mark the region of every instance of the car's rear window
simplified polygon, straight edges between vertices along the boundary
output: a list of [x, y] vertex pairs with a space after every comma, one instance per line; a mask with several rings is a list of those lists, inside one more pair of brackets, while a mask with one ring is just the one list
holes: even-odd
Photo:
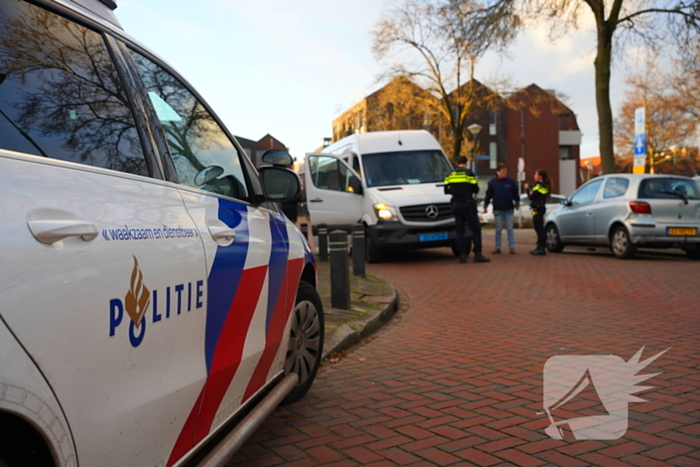
[[660, 177], [658, 178], [651, 178], [643, 180], [639, 189], [639, 198], [662, 199], [700, 199], [700, 189], [697, 184], [691, 180], [685, 179]]

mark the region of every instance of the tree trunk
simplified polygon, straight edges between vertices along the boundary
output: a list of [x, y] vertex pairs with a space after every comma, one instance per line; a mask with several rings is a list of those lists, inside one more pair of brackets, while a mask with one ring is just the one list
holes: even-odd
[[602, 165], [603, 173], [615, 173], [616, 169], [614, 156], [613, 137], [613, 118], [610, 100], [611, 56], [612, 50], [612, 35], [615, 28], [606, 23], [598, 26], [597, 55], [595, 61], [595, 75], [596, 101], [598, 114], [599, 138], [599, 148]]
[[456, 162], [457, 158], [460, 156], [463, 140], [463, 136], [462, 132], [456, 129], [454, 125], [450, 125], [453, 135], [453, 140], [452, 157], [451, 159]]

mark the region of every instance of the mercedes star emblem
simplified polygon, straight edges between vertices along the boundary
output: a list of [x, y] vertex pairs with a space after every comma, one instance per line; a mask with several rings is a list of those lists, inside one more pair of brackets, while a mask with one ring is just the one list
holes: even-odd
[[430, 205], [426, 207], [425, 212], [427, 217], [431, 219], [437, 218], [439, 211], [436, 205]]

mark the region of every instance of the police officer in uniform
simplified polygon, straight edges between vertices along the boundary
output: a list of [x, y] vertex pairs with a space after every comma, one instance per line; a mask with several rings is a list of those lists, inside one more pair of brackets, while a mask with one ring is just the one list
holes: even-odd
[[444, 181], [444, 193], [452, 195], [451, 208], [456, 220], [456, 245], [460, 255], [460, 263], [466, 263], [468, 253], [465, 238], [465, 222], [468, 223], [473, 234], [474, 263], [483, 263], [491, 261], [482, 254], [481, 228], [478, 217], [475, 196], [479, 190], [478, 184], [473, 172], [466, 170], [467, 157], [459, 156], [457, 160], [457, 167]]
[[535, 173], [534, 178], [535, 184], [530, 190], [527, 184], [524, 185], [525, 190], [529, 191], [530, 203], [533, 219], [534, 228], [537, 234], [537, 246], [535, 250], [530, 251], [530, 253], [537, 256], [546, 255], [546, 235], [544, 225], [544, 218], [546, 211], [546, 203], [549, 193], [549, 185], [550, 181], [547, 172], [542, 169], [538, 169]]

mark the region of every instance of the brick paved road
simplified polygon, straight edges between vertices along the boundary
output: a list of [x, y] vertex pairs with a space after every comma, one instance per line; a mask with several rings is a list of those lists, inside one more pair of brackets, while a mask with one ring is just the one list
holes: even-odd
[[[302, 401], [277, 410], [233, 459], [231, 465], [425, 465], [530, 466], [551, 465], [574, 466], [700, 466], [700, 264], [680, 257], [647, 256], [630, 261], [617, 261], [608, 254], [579, 251], [539, 258], [527, 255], [528, 245], [517, 244], [518, 254], [492, 257], [492, 263], [459, 265], [446, 249], [413, 253], [394, 262], [370, 267], [370, 271], [396, 284], [408, 302], [408, 309], [369, 341], [337, 363], [324, 366], [311, 392]], [[628, 432], [616, 441], [557, 441], [543, 433], [549, 421], [537, 412], [542, 410], [543, 367], [548, 358], [557, 355], [615, 354], [628, 361], [643, 345], [645, 358], [672, 347], [642, 373], [663, 372], [645, 383], [654, 388], [641, 393], [650, 402], [630, 404]], [[595, 392], [583, 392], [564, 408], [580, 416], [596, 406]]]

